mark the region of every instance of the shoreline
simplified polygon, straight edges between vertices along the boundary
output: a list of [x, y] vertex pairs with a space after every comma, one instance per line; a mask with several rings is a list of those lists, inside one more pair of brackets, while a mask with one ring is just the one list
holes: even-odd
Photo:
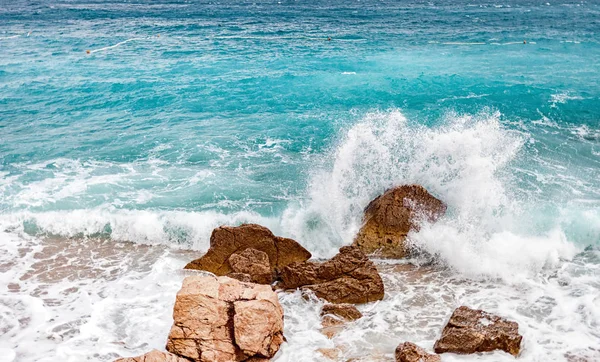
[[[8, 265], [4, 257], [0, 273], [5, 278], [9, 272], [18, 280], [19, 287], [7, 283], [3, 299], [11, 299], [43, 309], [45, 317], [41, 321], [39, 315], [24, 315], [15, 319], [30, 319], [33, 325], [24, 324], [18, 327], [26, 331], [19, 336], [37, 341], [41, 353], [23, 350], [16, 345], [10, 347], [5, 341], [0, 348], [16, 348], [17, 355], [27, 360], [43, 360], [42, 356], [53, 352], [57, 358], [81, 358], [86, 355], [98, 361], [111, 361], [120, 356], [142, 354], [153, 348], [163, 350], [170, 324], [174, 297], [184, 277], [199, 273], [180, 269], [189, 261], [199, 256], [199, 252], [173, 249], [162, 245], [152, 246], [108, 240], [55, 238], [47, 239], [30, 238], [30, 245], [18, 245], [21, 264]], [[510, 285], [500, 280], [474, 280], [435, 265], [419, 267], [405, 261], [397, 262], [373, 259], [385, 284], [386, 294], [383, 300], [357, 306], [365, 317], [346, 325], [332, 340], [321, 334], [319, 311], [323, 301], [304, 299], [300, 292], [278, 292], [279, 298], [285, 312], [285, 335], [287, 339], [274, 361], [291, 361], [292, 356], [302, 353], [309, 360], [321, 360], [320, 349], [340, 349], [339, 361], [355, 358], [362, 361], [371, 361], [378, 356], [388, 361], [399, 342], [410, 341], [430, 350], [453, 309], [463, 303], [518, 321], [524, 338], [523, 351], [518, 361], [536, 361], [537, 356], [546, 355], [548, 359], [560, 361], [568, 355], [594, 358], [596, 352], [585, 347], [586, 339], [593, 337], [577, 331], [547, 333], [564, 321], [544, 323], [552, 315], [548, 309], [554, 302], [544, 296], [562, 293], [565, 276], [548, 274], [539, 281]], [[498, 352], [492, 355], [470, 356], [469, 360], [515, 361], [513, 356]], [[568, 349], [560, 346], [565, 338], [580, 341]], [[63, 266], [64, 260], [70, 260], [71, 273], [65, 277]], [[454, 357], [444, 355], [444, 361], [464, 360], [464, 356]], [[563, 272], [575, 263], [569, 262], [561, 267]], [[556, 350], [548, 349], [548, 345], [555, 345]]]

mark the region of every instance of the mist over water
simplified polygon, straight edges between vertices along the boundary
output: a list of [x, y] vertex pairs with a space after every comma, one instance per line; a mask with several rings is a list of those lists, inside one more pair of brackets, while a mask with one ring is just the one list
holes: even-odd
[[[343, 347], [343, 358], [389, 357], [397, 344], [408, 339], [430, 349], [452, 308], [464, 303], [517, 320], [525, 340], [522, 361], [565, 361], [571, 356], [599, 359], [600, 261], [600, 86], [596, 79], [600, 65], [600, 6], [594, 2], [460, 1], [439, 4], [425, 1], [297, 2], [115, 2], [79, 0], [0, 3], [0, 361], [109, 361], [120, 355], [133, 355], [164, 346], [174, 296], [184, 276], [179, 269], [208, 248], [211, 230], [222, 224], [260, 223], [280, 235], [297, 239], [318, 258], [328, 258], [353, 239], [360, 226], [364, 206], [388, 188], [400, 184], [421, 184], [448, 205], [447, 216], [409, 236], [409, 242], [424, 253], [412, 261], [425, 269], [407, 270], [404, 262], [378, 261], [388, 291], [383, 301], [360, 307], [365, 317], [330, 341], [318, 332], [319, 301], [305, 301], [298, 294], [279, 295], [286, 312], [287, 339], [277, 360], [322, 360], [317, 348]], [[508, 360], [513, 357], [495, 356], [445, 357], [449, 360]]]

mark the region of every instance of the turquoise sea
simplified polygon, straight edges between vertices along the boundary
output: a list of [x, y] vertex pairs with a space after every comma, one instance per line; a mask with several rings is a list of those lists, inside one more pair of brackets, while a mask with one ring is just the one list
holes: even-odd
[[[417, 182], [448, 204], [448, 216], [411, 237], [413, 242], [434, 258], [449, 278], [466, 280], [490, 291], [473, 294], [460, 282], [450, 300], [502, 312], [519, 321], [527, 342], [521, 359], [529, 361], [563, 361], [574, 355], [600, 361], [600, 91], [600, 3], [596, 1], [500, 0], [409, 1], [405, 0], [203, 1], [0, 0], [0, 356], [0, 361], [66, 361], [105, 360], [163, 346], [170, 323], [169, 311], [181, 278], [182, 250], [206, 251], [211, 230], [220, 224], [261, 223], [280, 235], [297, 239], [318, 258], [332, 257], [340, 246], [352, 243], [365, 205], [389, 186]], [[379, 308], [390, 308], [335, 338], [352, 346], [343, 358], [355, 358], [365, 352], [387, 356], [402, 338], [412, 337], [430, 349], [445, 315], [421, 306], [418, 313], [396, 308], [408, 301], [392, 292]], [[316, 350], [325, 344], [308, 316], [314, 308], [295, 295], [284, 297], [288, 340], [277, 361], [322, 360]], [[88, 270], [68, 277], [44, 276], [31, 270], [52, 271], [66, 265]], [[397, 325], [425, 315], [429, 325], [414, 336]], [[129, 242], [151, 257], [142, 269], [139, 256]], [[385, 279], [394, 291], [394, 272]], [[154, 315], [156, 325], [141, 317]], [[131, 287], [142, 279], [144, 287]]]

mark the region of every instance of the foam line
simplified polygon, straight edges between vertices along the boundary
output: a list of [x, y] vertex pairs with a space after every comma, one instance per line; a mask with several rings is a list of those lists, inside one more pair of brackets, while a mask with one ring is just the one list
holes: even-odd
[[127, 43], [132, 41], [141, 40], [146, 40], [146, 38], [131, 38], [113, 45], [98, 49], [92, 50], [89, 52], [90, 54], [98, 52], [107, 50], [112, 49]]
[[21, 34], [18, 34], [16, 35], [4, 37], [0, 37], [0, 40], [3, 40], [16, 38], [21, 36]]
[[484, 42], [446, 42], [441, 44], [448, 45], [486, 45], [486, 43]]

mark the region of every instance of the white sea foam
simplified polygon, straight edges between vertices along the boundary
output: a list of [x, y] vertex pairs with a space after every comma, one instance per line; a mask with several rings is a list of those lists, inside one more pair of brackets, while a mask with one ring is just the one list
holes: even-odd
[[[0, 322], [0, 354], [8, 361], [112, 361], [115, 357], [137, 355], [154, 348], [163, 349], [168, 332], [175, 294], [185, 274], [179, 270], [198, 253], [178, 251], [174, 245], [206, 251], [211, 230], [220, 224], [261, 223], [280, 235], [297, 238], [317, 257], [331, 257], [341, 245], [349, 244], [360, 225], [363, 207], [375, 196], [395, 184], [419, 183], [448, 204], [448, 214], [434, 225], [423, 224], [419, 233], [410, 234], [410, 243], [437, 258], [436, 268], [408, 268], [404, 263], [378, 262], [386, 287], [386, 297], [382, 301], [359, 306], [365, 317], [350, 324], [331, 340], [319, 333], [319, 301], [303, 299], [299, 292], [279, 295], [286, 314], [285, 333], [287, 340], [277, 357], [276, 361], [323, 361], [319, 348], [340, 348], [340, 360], [355, 358], [392, 359], [395, 346], [402, 341], [413, 341], [430, 350], [452, 309], [460, 305], [482, 308], [519, 322], [525, 345], [520, 361], [564, 361], [569, 356], [597, 360], [600, 318], [600, 257], [594, 248], [575, 256], [580, 250], [571, 239], [577, 234], [570, 229], [582, 230], [581, 240], [590, 242], [600, 237], [599, 214], [592, 208], [576, 210], [582, 204], [555, 206], [556, 215], [534, 227], [538, 205], [514, 196], [513, 164], [523, 152], [529, 136], [503, 127], [500, 114], [487, 112], [476, 115], [449, 114], [440, 126], [429, 128], [407, 119], [400, 111], [368, 113], [361, 121], [347, 129], [321, 163], [313, 167], [305, 197], [291, 200], [289, 206], [281, 215], [266, 217], [251, 211], [228, 213], [213, 211], [126, 210], [109, 204], [87, 209], [64, 211], [23, 211], [0, 215]], [[66, 186], [38, 181], [23, 186], [16, 195], [32, 205], [40, 198], [73, 195], [83, 190], [74, 181], [80, 177], [89, 181], [102, 176], [97, 167], [63, 159], [53, 172]], [[443, 356], [448, 361], [478, 360], [511, 361], [514, 357], [501, 353], [491, 355]], [[131, 165], [117, 173], [120, 182], [141, 170]], [[266, 140], [261, 148], [271, 150], [281, 146], [279, 140]], [[16, 179], [3, 173], [0, 187], [11, 187]], [[49, 165], [27, 166], [42, 173]], [[197, 183], [212, 175], [199, 172]], [[149, 247], [119, 241], [156, 245]], [[134, 195], [146, 200], [151, 194]]]

